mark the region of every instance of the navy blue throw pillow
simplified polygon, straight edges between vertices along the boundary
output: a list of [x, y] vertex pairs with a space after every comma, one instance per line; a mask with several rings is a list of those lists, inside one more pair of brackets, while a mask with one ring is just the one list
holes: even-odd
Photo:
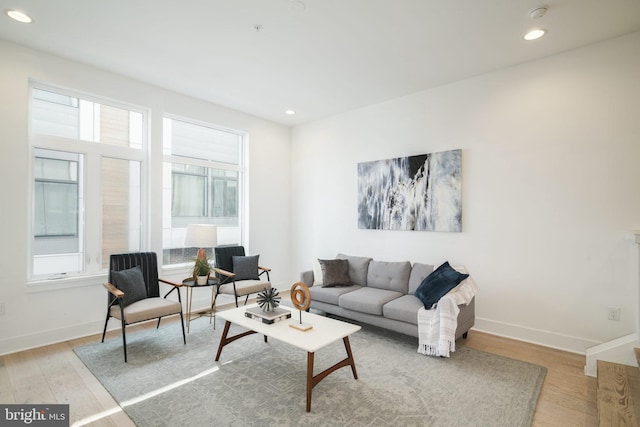
[[425, 309], [429, 310], [446, 294], [469, 276], [468, 274], [464, 274], [457, 271], [450, 266], [447, 261], [425, 278], [416, 290], [414, 294], [424, 305]]

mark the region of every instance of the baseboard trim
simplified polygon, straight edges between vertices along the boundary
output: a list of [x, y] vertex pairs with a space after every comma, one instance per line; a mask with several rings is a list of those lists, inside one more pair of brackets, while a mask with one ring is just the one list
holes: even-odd
[[513, 339], [573, 353], [584, 355], [587, 349], [600, 343], [592, 340], [557, 333], [538, 329], [525, 327], [518, 325], [482, 318], [476, 318], [473, 330]]
[[[23, 351], [85, 337], [101, 333], [104, 326], [104, 319], [102, 320], [89, 322], [77, 325], [72, 325], [67, 327], [42, 331], [35, 333], [17, 337], [13, 337], [0, 340], [0, 355], [2, 356]], [[110, 330], [115, 328], [108, 328]]]

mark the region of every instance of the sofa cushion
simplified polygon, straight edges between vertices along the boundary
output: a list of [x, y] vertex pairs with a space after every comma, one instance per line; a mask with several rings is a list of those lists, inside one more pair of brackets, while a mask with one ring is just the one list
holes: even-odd
[[401, 321], [417, 325], [417, 315], [418, 311], [423, 305], [421, 301], [413, 295], [405, 295], [401, 297], [393, 300], [383, 306], [383, 316], [390, 319]]
[[342, 295], [362, 288], [361, 286], [353, 285], [352, 286], [340, 287], [326, 287], [314, 286], [309, 288], [311, 296], [312, 301], [316, 300], [317, 301], [335, 305], [338, 306], [339, 297]]
[[367, 279], [367, 287], [382, 289], [399, 292], [406, 295], [408, 291], [408, 283], [411, 270], [411, 265], [408, 261], [404, 262], [395, 262], [371, 261], [369, 264]]
[[410, 276], [409, 281], [408, 290], [408, 294], [413, 295], [418, 287], [422, 282], [429, 274], [433, 272], [434, 266], [432, 265], [418, 263], [414, 263], [412, 267]]
[[367, 277], [369, 265], [373, 258], [353, 256], [343, 254], [339, 254], [335, 257], [339, 259], [344, 259], [348, 260], [349, 264], [349, 275], [352, 282], [354, 284], [362, 286], [367, 286]]
[[360, 289], [341, 295], [338, 300], [338, 305], [343, 308], [369, 314], [382, 315], [382, 309], [385, 304], [404, 295], [400, 292], [367, 287], [363, 287]]
[[469, 276], [468, 274], [464, 274], [457, 271], [450, 266], [448, 262], [446, 262], [438, 267], [435, 271], [425, 278], [416, 291], [415, 296], [420, 299], [427, 310], [432, 308], [440, 299], [440, 298], [446, 294]]
[[352, 285], [348, 272], [348, 260], [338, 259], [328, 260], [318, 259], [322, 269], [322, 282], [321, 287], [344, 286], [348, 286]]

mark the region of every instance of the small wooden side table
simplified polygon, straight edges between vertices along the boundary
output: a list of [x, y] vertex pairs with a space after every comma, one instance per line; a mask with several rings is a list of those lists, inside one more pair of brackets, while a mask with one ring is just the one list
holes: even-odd
[[[187, 319], [187, 332], [190, 333], [190, 322], [200, 317], [208, 316], [210, 320], [213, 319], [214, 330], [215, 328], [215, 304], [219, 281], [217, 278], [209, 278], [206, 284], [198, 285], [193, 278], [189, 278], [182, 281], [183, 284], [187, 291], [187, 311], [186, 315]], [[192, 311], [193, 290], [196, 288], [204, 288], [206, 287], [211, 287], [212, 292], [210, 308], [206, 308], [198, 311]]]

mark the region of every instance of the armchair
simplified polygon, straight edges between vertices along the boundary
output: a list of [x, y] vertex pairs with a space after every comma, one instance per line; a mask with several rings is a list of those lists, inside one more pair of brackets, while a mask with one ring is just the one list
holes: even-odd
[[[159, 328], [161, 318], [166, 316], [179, 314], [181, 323], [184, 344], [186, 344], [186, 339], [180, 292], [179, 288], [183, 285], [158, 278], [157, 259], [155, 252], [110, 255], [109, 282], [103, 285], [108, 291], [108, 305], [102, 340], [104, 342], [108, 322], [111, 317], [121, 320], [121, 324], [125, 364], [127, 360], [127, 353], [125, 327], [132, 324], [157, 318], [158, 322], [156, 327]], [[159, 281], [173, 286], [169, 292], [160, 298]], [[178, 301], [172, 301], [165, 298], [177, 289]]]
[[[215, 266], [213, 270], [216, 274], [220, 282], [217, 286], [216, 299], [218, 294], [234, 295], [236, 307], [238, 307], [238, 297], [245, 296], [245, 305], [250, 294], [259, 292], [267, 288], [271, 288], [269, 275], [270, 269], [258, 265], [258, 259], [259, 255], [249, 256], [245, 256], [245, 250], [243, 246], [218, 246], [214, 248], [215, 260]], [[261, 276], [266, 274], [266, 280], [260, 278]]]

